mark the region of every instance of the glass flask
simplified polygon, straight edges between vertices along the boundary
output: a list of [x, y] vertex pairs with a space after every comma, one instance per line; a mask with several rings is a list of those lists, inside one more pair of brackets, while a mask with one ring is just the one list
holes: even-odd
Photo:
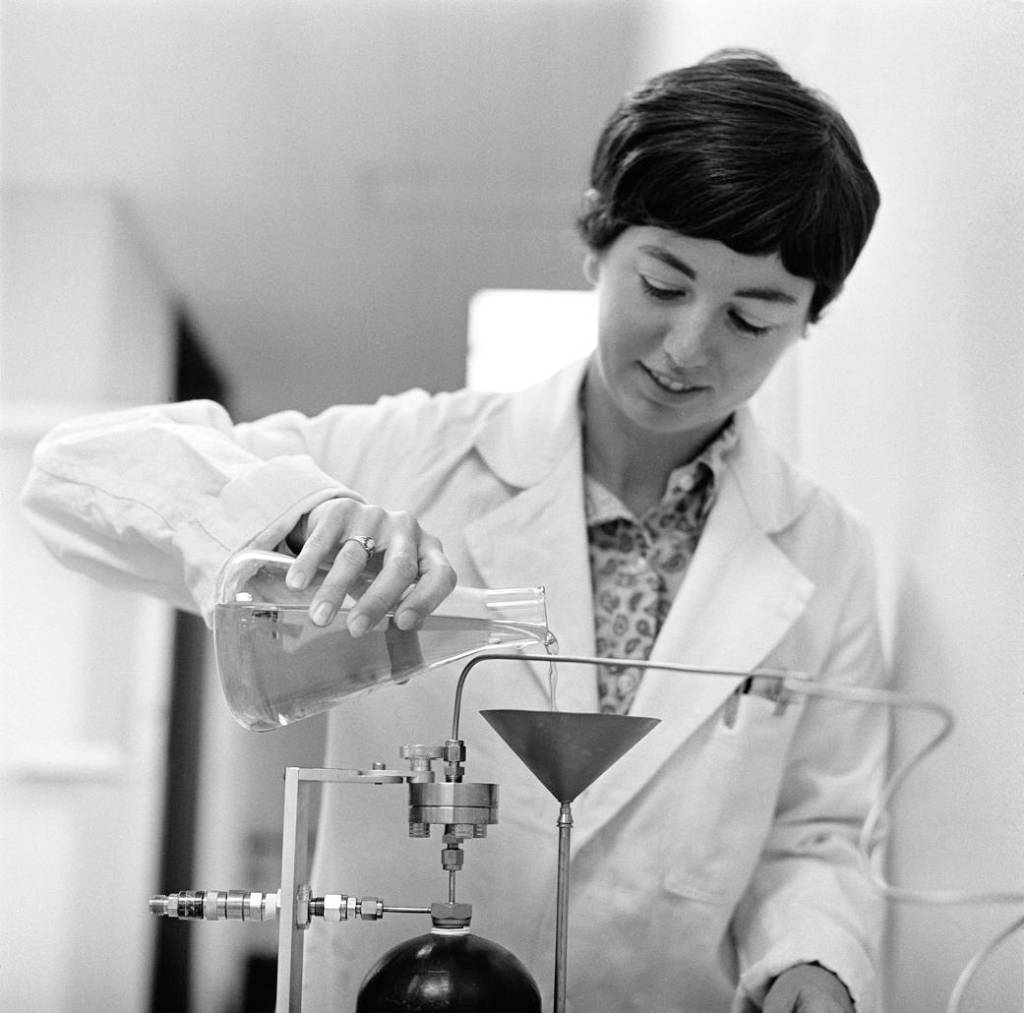
[[[257, 732], [275, 729], [328, 710], [347, 697], [382, 686], [405, 682], [415, 675], [490, 650], [545, 648], [554, 641], [547, 627], [544, 588], [487, 589], [458, 586], [415, 631], [399, 630], [390, 614], [359, 638], [350, 637], [345, 620], [355, 601], [347, 597], [331, 624], [321, 627], [312, 624], [308, 608], [325, 573], [299, 592], [286, 586], [285, 575], [294, 558], [274, 552], [249, 550], [236, 554], [226, 566], [220, 580], [214, 616], [215, 651], [222, 687], [230, 712], [243, 727]], [[357, 597], [368, 586], [374, 575], [365, 573], [354, 590]]]

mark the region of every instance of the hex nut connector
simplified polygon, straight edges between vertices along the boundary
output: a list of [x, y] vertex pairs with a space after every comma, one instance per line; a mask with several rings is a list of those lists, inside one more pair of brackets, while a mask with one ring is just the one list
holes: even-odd
[[460, 871], [464, 865], [464, 853], [459, 846], [444, 848], [441, 853], [441, 860], [442, 870], [447, 872]]
[[466, 758], [466, 748], [463, 740], [447, 740], [443, 749], [443, 759], [448, 763], [464, 763]]
[[359, 906], [360, 919], [365, 920], [377, 920], [383, 917], [384, 901], [380, 898], [369, 896], [361, 899]]

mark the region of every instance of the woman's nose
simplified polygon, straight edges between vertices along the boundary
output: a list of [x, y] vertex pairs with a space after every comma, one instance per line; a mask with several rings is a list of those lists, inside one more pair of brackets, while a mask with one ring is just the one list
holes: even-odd
[[666, 353], [674, 363], [682, 367], [690, 367], [702, 365], [706, 362], [711, 323], [706, 314], [694, 307], [688, 307], [684, 310], [680, 310], [674, 318], [670, 330], [666, 333], [663, 344]]

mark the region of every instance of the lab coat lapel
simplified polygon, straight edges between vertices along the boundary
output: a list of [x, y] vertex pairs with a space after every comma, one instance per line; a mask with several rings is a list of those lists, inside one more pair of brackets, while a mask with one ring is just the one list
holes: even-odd
[[[583, 498], [582, 457], [577, 402], [582, 370], [578, 363], [538, 387], [513, 395], [505, 409], [484, 424], [476, 442], [482, 457], [502, 480], [520, 487], [510, 498], [465, 527], [465, 546], [483, 582], [490, 587], [545, 586], [549, 626], [564, 653], [593, 654], [594, 643], [591, 583]], [[597, 705], [596, 677], [589, 666], [559, 673], [558, 702], [560, 709], [593, 712]], [[549, 686], [547, 664], [530, 664], [546, 693]]]
[[[763, 527], [767, 518], [751, 510], [741, 476], [727, 472], [686, 578], [650, 655], [651, 660], [745, 671], [759, 666], [804, 610], [814, 584], [786, 557]], [[597, 790], [589, 789], [579, 797], [579, 828], [574, 837], [574, 851], [584, 846], [653, 776], [739, 685], [739, 677], [691, 675], [650, 669], [645, 673], [630, 713], [660, 718], [662, 722], [601, 778]], [[782, 517], [796, 509], [796, 500], [791, 497]]]

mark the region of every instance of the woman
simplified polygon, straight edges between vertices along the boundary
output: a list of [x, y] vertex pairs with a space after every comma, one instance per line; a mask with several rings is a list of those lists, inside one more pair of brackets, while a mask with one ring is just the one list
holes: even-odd
[[[486, 586], [546, 585], [550, 623], [563, 651], [741, 669], [780, 667], [832, 685], [875, 686], [883, 680], [869, 542], [847, 511], [782, 460], [760, 435], [745, 402], [838, 293], [870, 233], [879, 197], [851, 131], [839, 114], [761, 54], [729, 51], [657, 78], [623, 100], [600, 136], [580, 228], [600, 306], [597, 350], [589, 359], [517, 394], [411, 392], [364, 406], [337, 406], [312, 419], [287, 412], [238, 426], [211, 403], [158, 406], [62, 426], [41, 443], [24, 502], [37, 528], [63, 561], [94, 576], [149, 591], [210, 617], [218, 573], [232, 552], [285, 545], [296, 555], [288, 580], [300, 588], [319, 567], [330, 570], [310, 609], [315, 623], [328, 624], [350, 584], [373, 559], [380, 572], [347, 621], [358, 636], [393, 608], [400, 628], [415, 628], [458, 581]], [[560, 709], [644, 714], [661, 718], [659, 728], [577, 799], [568, 992], [577, 1013], [636, 1011], [819, 1013], [878, 1009], [877, 966], [883, 907], [863, 875], [854, 842], [879, 785], [887, 746], [885, 721], [872, 709], [796, 697], [781, 711], [753, 685], [621, 666], [596, 672], [564, 666], [559, 689]], [[543, 984], [552, 981], [555, 855], [553, 802], [475, 713], [486, 706], [546, 707], [546, 674], [515, 662], [499, 678], [473, 677], [463, 711], [469, 779], [501, 783], [503, 819], [485, 842], [468, 846], [459, 897], [474, 904], [473, 929], [512, 948]], [[353, 792], [323, 808], [313, 883], [318, 892], [386, 893], [389, 902], [423, 904], [429, 867], [422, 842], [403, 842], [379, 818], [380, 799]], [[353, 700], [330, 715], [328, 764], [347, 767], [394, 756], [400, 743], [444, 738], [456, 671]], [[307, 947], [305, 1009], [344, 1007], [375, 955], [416, 931], [400, 919], [370, 926], [312, 927]]]

